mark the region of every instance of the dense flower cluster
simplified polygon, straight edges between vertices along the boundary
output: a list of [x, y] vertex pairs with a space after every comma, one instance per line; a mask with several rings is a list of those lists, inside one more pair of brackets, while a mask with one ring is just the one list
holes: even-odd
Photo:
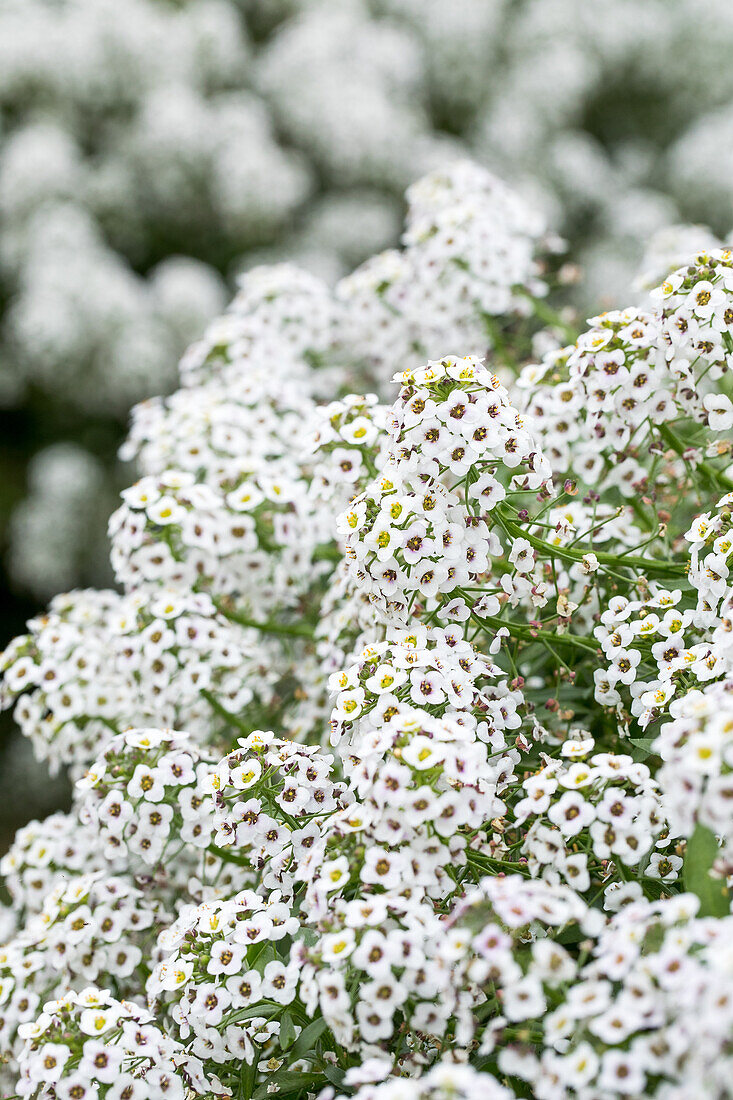
[[386, 640], [368, 644], [350, 667], [332, 674], [328, 682], [335, 693], [331, 739], [335, 745], [346, 735], [352, 743], [392, 718], [399, 709], [407, 706], [420, 707], [432, 715], [451, 717], [472, 728], [479, 739], [490, 743], [495, 751], [505, 748], [504, 732], [520, 725], [516, 712], [521, 693], [512, 694], [500, 678], [502, 672], [460, 635], [460, 630], [414, 627], [404, 629], [390, 628]]
[[344, 327], [347, 344], [363, 356], [379, 378], [394, 364], [419, 366], [446, 348], [459, 345], [478, 354], [495, 334], [493, 318], [528, 312], [531, 295], [544, 295], [547, 287], [540, 277], [537, 253], [552, 243], [546, 238], [544, 221], [507, 186], [470, 161], [459, 161], [448, 170], [433, 172], [406, 191], [408, 206], [402, 252], [391, 250], [372, 258], [337, 285], [336, 292], [345, 305]]
[[222, 1089], [216, 1078], [204, 1075], [201, 1062], [185, 1052], [183, 1048], [160, 1030], [151, 1014], [137, 1004], [116, 1000], [108, 991], [90, 986], [46, 1003], [43, 1013], [25, 1029], [26, 1040], [20, 1057], [21, 1077], [18, 1087], [20, 1096], [62, 1097], [67, 1100], [97, 1096], [149, 1100], [162, 1095], [182, 1100], [193, 1090], [197, 1094], [221, 1095]]
[[107, 860], [124, 858], [128, 864], [154, 866], [165, 861], [178, 873], [181, 849], [188, 855], [191, 849], [206, 848], [210, 842], [211, 828], [205, 826], [213, 810], [205, 797], [206, 783], [214, 764], [199, 752], [187, 734], [151, 729], [132, 729], [114, 737], [103, 756], [94, 763], [78, 785], [80, 791], [91, 791], [82, 804], [82, 821], [93, 826]]
[[[281, 1022], [268, 1020], [268, 1014], [251, 1016], [246, 1010], [238, 1020], [238, 1013], [265, 1000], [284, 1007], [293, 1001], [298, 979], [297, 964], [278, 954], [278, 946], [288, 943], [299, 924], [275, 893], [266, 900], [246, 889], [225, 900], [183, 913], [158, 940], [165, 957], [155, 968], [146, 986], [150, 1006], [165, 1020], [196, 1057], [219, 1063], [253, 1064], [266, 1072], [282, 1029]], [[268, 961], [263, 964], [262, 945], [267, 945]]]
[[730, 920], [694, 919], [697, 899], [684, 895], [665, 904], [628, 907], [597, 936], [591, 960], [581, 967], [557, 1008], [545, 1019], [546, 1049], [538, 1060], [531, 1051], [506, 1051], [500, 1061], [504, 1069], [529, 1082], [535, 1095], [542, 1100], [558, 1094], [572, 1098], [596, 1097], [599, 1090], [612, 1096], [725, 1096], [730, 1087], [724, 1076], [730, 1071], [730, 957], [723, 945], [730, 928]]
[[533, 875], [570, 884], [581, 894], [598, 889], [598, 883], [603, 882], [607, 904], [613, 905], [621, 875], [614, 874], [616, 862], [639, 873], [669, 882], [676, 880], [682, 859], [659, 850], [669, 843], [669, 830], [664, 828], [660, 794], [647, 766], [619, 753], [593, 753], [594, 741], [580, 732], [580, 739], [565, 741], [562, 747], [563, 758], [548, 760], [544, 767], [522, 781], [523, 795], [514, 808], [517, 825], [529, 827], [523, 837], [520, 849]]
[[670, 705], [670, 720], [663, 725], [654, 746], [662, 760], [659, 776], [670, 818], [683, 833], [691, 834], [698, 822], [716, 834], [724, 844], [724, 855], [731, 856], [726, 850], [733, 839], [733, 814], [731, 810], [731, 775], [733, 771], [733, 750], [731, 746], [733, 723], [730, 702], [732, 687], [730, 678], [726, 678], [701, 689], [695, 689]]
[[3, 876], [3, 883], [12, 900], [14, 914], [21, 923], [42, 908], [44, 900], [50, 890], [62, 877], [107, 870], [114, 874], [124, 871], [124, 860], [108, 859], [99, 845], [99, 833], [86, 828], [68, 814], [54, 813], [44, 820], [31, 822], [16, 833], [12, 845], [0, 862], [0, 872]]
[[[48, 615], [30, 621], [28, 634], [16, 639], [3, 653], [3, 703], [6, 707], [17, 698], [13, 713], [22, 731], [31, 739], [38, 756], [57, 768], [61, 763], [84, 767], [95, 758], [100, 743], [126, 727], [152, 717], [159, 725], [184, 727], [204, 740], [216, 740], [216, 723], [211, 719], [218, 706], [240, 710], [254, 700], [266, 698], [270, 678], [265, 671], [254, 672], [259, 663], [255, 635], [218, 614], [210, 598], [203, 594], [160, 588], [146, 604], [136, 593], [124, 598], [112, 591], [84, 591], [53, 598]], [[251, 660], [253, 677], [242, 677], [242, 671]]]
[[45, 1002], [81, 984], [92, 982], [111, 985], [123, 995], [136, 989], [138, 969], [149, 956], [160, 921], [156, 905], [147, 901], [143, 893], [124, 879], [97, 873], [77, 874], [66, 884], [61, 875], [44, 900], [43, 907], [0, 952], [0, 984], [2, 988], [2, 1032], [4, 1050], [17, 1056], [23, 1044], [22, 1025], [36, 1020]]
[[[728, 252], [697, 253], [666, 278], [649, 304], [596, 317], [574, 343], [543, 297], [537, 260], [545, 241], [542, 218], [481, 169], [460, 162], [413, 185], [403, 250], [374, 260], [371, 272], [393, 268], [395, 283], [348, 279], [335, 291], [289, 264], [254, 269], [230, 308], [183, 357], [180, 390], [137, 408], [125, 452], [140, 472], [109, 524], [119, 590], [62, 595], [4, 652], [2, 697], [40, 757], [67, 768], [75, 782], [71, 810], [23, 829], [1, 864], [10, 900], [0, 955], [0, 1035], [10, 1088], [30, 1100], [313, 1097], [371, 1100], [544, 1100], [728, 1100], [733, 1026], [728, 876], [733, 868], [733, 739], [730, 558], [733, 531], [728, 358], [733, 341]], [[388, 309], [385, 296], [411, 264], [415, 306]], [[468, 354], [425, 355], [434, 340], [449, 339]], [[356, 392], [367, 378], [381, 393]]]

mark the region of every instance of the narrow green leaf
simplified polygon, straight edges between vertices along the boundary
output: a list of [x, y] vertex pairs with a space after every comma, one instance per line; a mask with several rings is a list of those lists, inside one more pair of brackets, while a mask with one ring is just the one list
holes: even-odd
[[265, 1083], [258, 1088], [253, 1095], [253, 1100], [265, 1100], [270, 1096], [285, 1096], [323, 1085], [324, 1081], [322, 1074], [304, 1073], [283, 1069], [267, 1075]]
[[287, 1010], [282, 1015], [280, 1023], [279, 1044], [282, 1050], [286, 1051], [291, 1047], [294, 1042], [296, 1037], [295, 1033], [295, 1029], [292, 1017]]
[[321, 1016], [306, 1026], [301, 1032], [292, 1048], [291, 1055], [291, 1059], [298, 1059], [306, 1056], [313, 1051], [316, 1043], [323, 1033], [327, 1028], [326, 1022]]
[[720, 917], [728, 915], [730, 908], [730, 896], [725, 880], [712, 877], [710, 871], [719, 852], [718, 844], [713, 832], [699, 823], [688, 843], [683, 869], [683, 880], [686, 889], [696, 895], [701, 901], [700, 915]]
[[251, 1064], [242, 1063], [238, 1092], [238, 1100], [251, 1100], [253, 1093], [257, 1072], [256, 1057]]
[[277, 1003], [263, 1001], [240, 1010], [236, 1010], [225, 1016], [222, 1022], [224, 1026], [239, 1023], [260, 1016], [267, 1018], [278, 1014], [283, 1006]]
[[248, 963], [250, 968], [258, 970], [258, 972], [263, 973], [267, 963], [278, 958], [277, 952], [273, 944], [265, 940], [255, 945], [256, 949], [254, 952], [250, 947], [248, 954]]

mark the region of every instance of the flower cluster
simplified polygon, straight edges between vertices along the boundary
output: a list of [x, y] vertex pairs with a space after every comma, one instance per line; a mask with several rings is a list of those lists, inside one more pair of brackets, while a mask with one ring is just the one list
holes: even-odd
[[[352, 561], [355, 580], [368, 594], [384, 619], [405, 622], [416, 599], [428, 606], [448, 605], [447, 612], [462, 617], [462, 603], [453, 604], [449, 597], [475, 584], [488, 569], [490, 557], [501, 556], [502, 544], [492, 525], [492, 514], [513, 487], [552, 493], [551, 469], [532, 434], [509, 402], [506, 390], [478, 359], [450, 357], [398, 376], [403, 388], [392, 410], [389, 453], [381, 474], [340, 516], [338, 530], [345, 538], [348, 558]], [[528, 564], [534, 565], [530, 544]]]
[[731, 679], [724, 679], [701, 689], [694, 689], [670, 704], [670, 720], [662, 725], [653, 747], [663, 761], [658, 775], [669, 820], [685, 835], [691, 835], [698, 823], [715, 833], [727, 848], [733, 839], [733, 814], [731, 810], [731, 798], [733, 766], [733, 712], [731, 708]]
[[301, 946], [295, 956], [300, 965], [300, 994], [307, 1012], [319, 1010], [338, 1044], [365, 1057], [378, 1048], [384, 1058], [405, 1023], [406, 1010], [416, 1031], [437, 1034], [445, 1027], [445, 1010], [440, 1007], [441, 993], [447, 995], [449, 987], [445, 975], [427, 968], [426, 946], [436, 943], [440, 928], [431, 905], [387, 892], [366, 897], [339, 898], [334, 901], [318, 927], [319, 934], [314, 946]]
[[[509, 1023], [523, 1022], [541, 1014], [545, 1005], [543, 985], [556, 986], [573, 974], [573, 960], [564, 948], [543, 938], [550, 930], [567, 928], [590, 931], [598, 924], [571, 888], [528, 882], [516, 875], [483, 881], [456, 905], [448, 922], [437, 920], [428, 905], [388, 895], [337, 903], [323, 923], [319, 942], [309, 953], [302, 981], [314, 1004], [316, 996], [334, 1034], [346, 1047], [360, 1046], [363, 1054], [375, 1048], [394, 1059], [394, 1035], [408, 1029], [412, 1034], [400, 1044], [396, 1061], [431, 1059], [439, 1045], [449, 1043], [459, 1053], [477, 1045], [481, 1054], [492, 1052], [494, 1034]], [[354, 1005], [352, 988], [360, 990]]]
[[[629, 499], [653, 483], [662, 513], [679, 501], [679, 489], [694, 490], [688, 460], [728, 454], [730, 444], [721, 434], [733, 427], [733, 406], [727, 393], [727, 364], [715, 349], [726, 344], [725, 298], [723, 289], [718, 321], [704, 319], [705, 325], [717, 324], [718, 341], [699, 338], [697, 347], [684, 341], [704, 321], [694, 315], [708, 308], [696, 302], [713, 296], [703, 275], [724, 266], [725, 251], [698, 254], [690, 266], [678, 269], [653, 295], [654, 311], [635, 308], [613, 311], [591, 319], [591, 328], [580, 336], [575, 346], [549, 350], [541, 363], [524, 368], [519, 383], [524, 395], [522, 406], [533, 415], [538, 435], [555, 468], [593, 488], [616, 486], [621, 497]], [[680, 420], [701, 425], [692, 438], [682, 439], [676, 431]], [[679, 303], [672, 288], [689, 284], [689, 292]], [[656, 457], [656, 470], [649, 466], [649, 451]]]
[[407, 190], [408, 208], [402, 253], [391, 249], [373, 258], [339, 283], [336, 293], [345, 305], [345, 337], [372, 367], [382, 387], [392, 370], [415, 366], [440, 354], [441, 350], [460, 345], [477, 356], [496, 341], [500, 319], [530, 311], [529, 298], [547, 292], [539, 274], [538, 256], [547, 245], [543, 219], [503, 182], [471, 161], [458, 161], [448, 169], [432, 172]]
[[48, 614], [28, 623], [29, 633], [14, 640], [5, 650], [2, 659], [3, 677], [0, 701], [5, 708], [15, 702], [14, 717], [24, 734], [30, 738], [40, 759], [49, 759], [52, 765], [93, 760], [97, 745], [107, 732], [106, 723], [127, 710], [124, 687], [110, 670], [109, 621], [119, 608], [120, 597], [112, 591], [86, 591], [55, 597], [50, 605]]
[[[630, 755], [594, 752], [594, 741], [582, 731], [574, 731], [574, 738], [563, 743], [563, 758], [549, 760], [543, 768], [522, 782], [523, 795], [513, 808], [517, 825], [531, 824], [522, 837], [521, 851], [533, 876], [569, 883], [579, 894], [596, 893], [602, 883], [607, 904], [612, 904], [624, 872], [616, 869], [616, 864], [666, 883], [675, 882], [683, 860], [663, 849], [671, 842], [663, 818], [660, 793], [647, 765], [634, 761]], [[641, 896], [641, 886], [635, 883], [635, 893]]]
[[97, 982], [112, 985], [122, 996], [137, 989], [139, 968], [146, 969], [161, 921], [156, 904], [148, 902], [143, 893], [123, 879], [97, 872], [73, 876], [67, 883], [60, 875], [57, 884], [47, 895], [40, 912], [31, 918], [24, 928], [0, 950], [0, 974], [3, 1048], [11, 1056], [18, 1057], [24, 1036], [22, 1028], [36, 1019], [45, 1001], [52, 997], [61, 996], [81, 983]]
[[298, 967], [277, 951], [297, 929], [297, 921], [291, 914], [288, 906], [274, 894], [265, 901], [252, 891], [244, 890], [225, 900], [185, 911], [161, 936], [158, 943], [163, 956], [146, 984], [150, 1007], [171, 1024], [174, 1031], [195, 1057], [219, 1063], [234, 1061], [266, 1070], [277, 1046], [281, 1025], [268, 1019], [269, 1013], [253, 1016], [248, 1010], [265, 1000], [284, 1007], [293, 1001], [298, 980]]
[[[269, 678], [253, 645], [256, 636], [219, 615], [208, 595], [159, 588], [147, 604], [134, 594], [124, 598], [113, 592], [78, 592], [54, 598], [47, 616], [29, 622], [29, 634], [16, 638], [3, 655], [2, 705], [15, 702], [14, 715], [23, 733], [30, 738], [39, 757], [57, 768], [61, 763], [83, 768], [96, 757], [100, 745], [125, 727], [151, 719], [163, 726], [185, 727], [204, 741], [217, 739], [212, 717], [218, 708], [239, 710], [254, 700], [267, 700]], [[242, 681], [242, 670], [251, 662], [252, 676]]]
[[313, 448], [319, 455], [315, 468], [315, 482], [318, 490], [335, 509], [338, 505], [339, 496], [343, 496], [342, 507], [346, 506], [355, 495], [364, 488], [386, 456], [383, 452], [386, 445], [384, 430], [386, 426], [388, 413], [384, 405], [379, 404], [376, 395], [348, 394], [339, 400], [317, 408]]
[[[30, 1100], [299, 1096], [351, 1094], [363, 1100], [627, 1100], [631, 1098], [728, 1100], [731, 1063], [730, 847], [733, 842], [731, 475], [727, 429], [727, 254], [699, 255], [668, 279], [660, 304], [606, 313], [564, 348], [567, 324], [541, 296], [542, 218], [481, 169], [455, 163], [411, 188], [404, 248], [335, 290], [288, 265], [253, 269], [227, 312], [183, 358], [179, 391], [138, 407], [124, 453], [140, 472], [109, 524], [119, 590], [61, 596], [4, 653], [2, 694], [39, 756], [68, 769], [75, 782], [70, 811], [21, 832], [0, 867], [7, 880], [7, 943], [0, 951], [0, 1043], [10, 1089]], [[398, 369], [390, 404], [356, 392], [355, 381], [385, 384], [385, 368]], [[421, 361], [428, 346], [448, 339], [470, 353]], [[400, 308], [386, 300], [413, 264]], [[320, 26], [309, 9], [297, 27]]]
[[409, 628], [390, 628], [384, 641], [369, 644], [359, 653], [354, 664], [331, 675], [329, 683], [334, 695], [331, 741], [336, 745], [345, 735], [352, 743], [391, 719], [398, 710], [410, 706], [424, 709], [429, 715], [453, 718], [472, 728], [479, 739], [489, 743], [495, 752], [507, 748], [505, 734], [521, 724], [516, 710], [521, 703], [521, 693], [509, 691], [501, 676], [501, 670], [463, 638], [460, 628], [429, 629], [416, 625]]
[[92, 826], [107, 860], [124, 859], [127, 866], [152, 868], [161, 863], [171, 868], [179, 876], [182, 850], [186, 855], [190, 848], [204, 850], [211, 841], [213, 808], [205, 793], [207, 780], [214, 767], [213, 761], [200, 753], [187, 734], [153, 729], [131, 729], [114, 737], [103, 754], [76, 785], [80, 792], [87, 792], [81, 805], [81, 820]]
[[17, 831], [11, 846], [0, 861], [0, 869], [5, 887], [11, 897], [14, 911], [19, 922], [25, 922], [29, 916], [40, 911], [47, 894], [61, 878], [105, 870], [115, 875], [125, 870], [124, 860], [115, 858], [107, 859], [107, 853], [100, 850], [98, 831], [83, 827], [74, 815], [59, 812], [51, 815], [43, 821], [34, 821]]
[[[318, 373], [313, 377], [303, 366], [304, 362], [311, 367], [325, 367], [339, 339], [340, 309], [326, 283], [317, 277], [290, 264], [257, 266], [241, 278], [238, 292], [225, 315], [212, 323], [201, 340], [191, 346], [184, 355], [180, 367], [181, 380], [187, 388], [215, 380], [228, 387], [229, 393], [248, 395], [254, 382], [272, 380], [273, 368], [290, 386], [299, 384], [305, 390], [318, 387]], [[287, 389], [280, 385], [279, 391], [274, 391], [279, 400], [288, 400]]]
[[[730, 917], [719, 921], [696, 919], [697, 899], [684, 895], [667, 903], [626, 908], [597, 936], [591, 960], [582, 968], [561, 1003], [545, 1021], [546, 1046], [539, 1058], [531, 1050], [507, 1050], [499, 1060], [503, 1070], [528, 1082], [534, 1094], [542, 1100], [559, 1094], [573, 1100], [597, 1096], [600, 1089], [607, 1097], [699, 1095], [723, 1098], [729, 1088], [730, 1057], [727, 1042], [731, 1021], [729, 953], [722, 947], [730, 925]], [[689, 1000], [684, 991], [695, 990]]]
[[222, 1094], [222, 1089], [215, 1076], [205, 1076], [200, 1061], [188, 1054], [169, 1036], [162, 1032], [148, 1011], [130, 1002], [117, 1000], [106, 990], [90, 986], [47, 1002], [38, 1018], [24, 1028], [25, 1042], [20, 1058], [21, 1072], [19, 1095], [26, 1097], [90, 1098], [97, 1096], [149, 1100], [162, 1095], [182, 1100], [193, 1090], [195, 1094]]
[[393, 417], [391, 428], [394, 455], [401, 469], [407, 472], [449, 479], [454, 486], [465, 480], [465, 499], [476, 499], [480, 511], [489, 511], [503, 500], [507, 486], [502, 481], [512, 479], [530, 490], [551, 490], [551, 468], [532, 429], [512, 405], [507, 390], [479, 359], [449, 357], [416, 370], [406, 370], [395, 378], [401, 385], [399, 398], [392, 407]]
[[481, 518], [465, 516], [458, 497], [440, 483], [429, 479], [423, 483], [405, 483], [385, 475], [351, 503], [339, 519], [339, 533], [344, 537], [354, 580], [368, 595], [383, 619], [399, 624], [407, 622], [414, 602], [439, 604], [446, 603], [459, 586], [475, 583], [488, 566], [489, 553], [498, 547], [491, 541], [489, 527]]
[[695, 384], [696, 373], [704, 368], [708, 383], [719, 383], [731, 366], [731, 333], [733, 318], [731, 307], [733, 287], [733, 256], [728, 249], [715, 249], [711, 253], [699, 252], [689, 267], [677, 269], [652, 295], [658, 300], [670, 372], [678, 382], [678, 392], [686, 412], [707, 422], [713, 432], [727, 431], [733, 426], [733, 404], [727, 394], [713, 385], [701, 399]]
[[594, 630], [608, 663], [606, 668], [598, 668], [594, 674], [597, 700], [607, 705], [621, 702], [621, 692], [628, 690], [632, 698], [630, 710], [643, 729], [668, 707], [679, 690], [685, 691], [693, 682], [705, 683], [720, 676], [727, 667], [722, 653], [708, 641], [691, 641], [690, 632], [698, 636], [693, 626], [695, 615], [693, 608], [680, 606], [682, 595], [680, 588], [672, 591], [656, 586], [654, 590], [638, 601], [615, 596], [600, 616], [601, 624]]
[[[383, 889], [417, 898], [425, 893], [437, 900], [454, 892], [449, 880], [467, 860], [466, 846], [486, 822], [500, 815], [504, 807], [499, 795], [512, 771], [512, 760], [502, 755], [490, 759], [486, 744], [477, 739], [473, 730], [447, 718], [437, 719], [410, 707], [384, 719], [379, 729], [363, 735], [342, 762], [355, 801], [329, 820], [300, 874], [309, 880], [308, 903], [314, 912], [321, 912], [330, 898], [356, 884], [365, 893]], [[480, 833], [474, 842], [480, 847]]]
[[216, 598], [230, 594], [258, 612], [290, 585], [307, 583], [313, 567], [314, 531], [300, 505], [307, 490], [296, 469], [272, 472], [241, 459], [219, 478], [198, 484], [193, 474], [169, 470], [158, 477], [145, 477], [125, 492], [123, 504], [110, 519], [113, 564], [118, 582], [132, 590], [161, 585], [206, 592]]
[[238, 741], [238, 747], [219, 762], [205, 782], [215, 807], [211, 836], [218, 848], [231, 849], [240, 865], [249, 869], [254, 884], [261, 884], [265, 890], [275, 890], [289, 897], [293, 894], [301, 863], [308, 858], [321, 833], [321, 823], [348, 801], [344, 785], [335, 783], [332, 773], [333, 757], [312, 747], [277, 738], [271, 733], [256, 731]]

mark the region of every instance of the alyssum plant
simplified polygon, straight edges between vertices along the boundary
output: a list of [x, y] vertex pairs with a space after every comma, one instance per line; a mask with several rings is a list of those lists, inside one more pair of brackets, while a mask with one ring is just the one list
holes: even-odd
[[657, 288], [647, 306], [603, 314], [574, 340], [544, 298], [564, 273], [540, 218], [482, 168], [462, 162], [411, 187], [404, 248], [375, 257], [331, 292], [315, 278], [287, 266], [252, 271], [231, 307], [181, 361], [179, 391], [136, 408], [125, 454], [140, 470], [109, 525], [118, 590], [60, 595], [3, 654], [3, 697], [38, 754], [77, 779], [73, 810], [22, 829], [1, 865], [11, 901], [0, 962], [0, 1031], [9, 1085], [20, 1097], [50, 1100], [355, 1096], [360, 1100], [600, 1100], [729, 1098], [733, 1071], [733, 937], [726, 878], [733, 870], [733, 500], [732, 459], [733, 253], [700, 253]]

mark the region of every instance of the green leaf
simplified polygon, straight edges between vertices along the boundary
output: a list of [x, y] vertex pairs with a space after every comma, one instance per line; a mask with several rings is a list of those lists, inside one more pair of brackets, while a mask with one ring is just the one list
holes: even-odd
[[288, 1050], [294, 1042], [296, 1037], [294, 1025], [292, 1017], [288, 1011], [284, 1012], [280, 1022], [279, 1044], [282, 1050]]
[[306, 1056], [311, 1053], [316, 1043], [323, 1033], [327, 1028], [326, 1022], [321, 1016], [313, 1021], [302, 1030], [293, 1046], [291, 1053], [291, 1059], [296, 1060]]
[[238, 1100], [249, 1100], [252, 1096], [257, 1074], [256, 1056], [251, 1064], [242, 1063], [238, 1092]]
[[654, 736], [650, 738], [630, 738], [628, 742], [629, 746], [629, 754], [633, 757], [635, 761], [643, 761], [653, 753], [652, 745], [656, 739]]
[[686, 889], [696, 895], [701, 901], [700, 916], [711, 916], [720, 917], [728, 915], [730, 910], [730, 896], [725, 880], [712, 877], [710, 871], [719, 852], [719, 847], [714, 832], [698, 823], [692, 836], [688, 841], [683, 870], [683, 880]]
[[222, 1022], [223, 1026], [227, 1026], [245, 1021], [252, 1018], [260, 1016], [268, 1018], [279, 1013], [282, 1007], [279, 1003], [262, 1001], [256, 1004], [240, 1010], [236, 1010], [224, 1017]]
[[265, 940], [261, 940], [258, 944], [254, 945], [255, 950], [249, 948], [247, 959], [249, 967], [263, 973], [267, 963], [278, 958], [277, 952], [273, 944]]
[[253, 1095], [253, 1100], [265, 1100], [270, 1096], [284, 1096], [310, 1089], [314, 1087], [323, 1085], [323, 1076], [319, 1074], [305, 1073], [282, 1069], [274, 1073], [268, 1074], [265, 1083], [256, 1090]]
[[326, 1063], [323, 1068], [323, 1073], [330, 1082], [340, 1088], [345, 1075], [345, 1071], [339, 1067]]
[[573, 945], [581, 942], [588, 937], [577, 924], [572, 924], [565, 928], [553, 937], [560, 945]]

